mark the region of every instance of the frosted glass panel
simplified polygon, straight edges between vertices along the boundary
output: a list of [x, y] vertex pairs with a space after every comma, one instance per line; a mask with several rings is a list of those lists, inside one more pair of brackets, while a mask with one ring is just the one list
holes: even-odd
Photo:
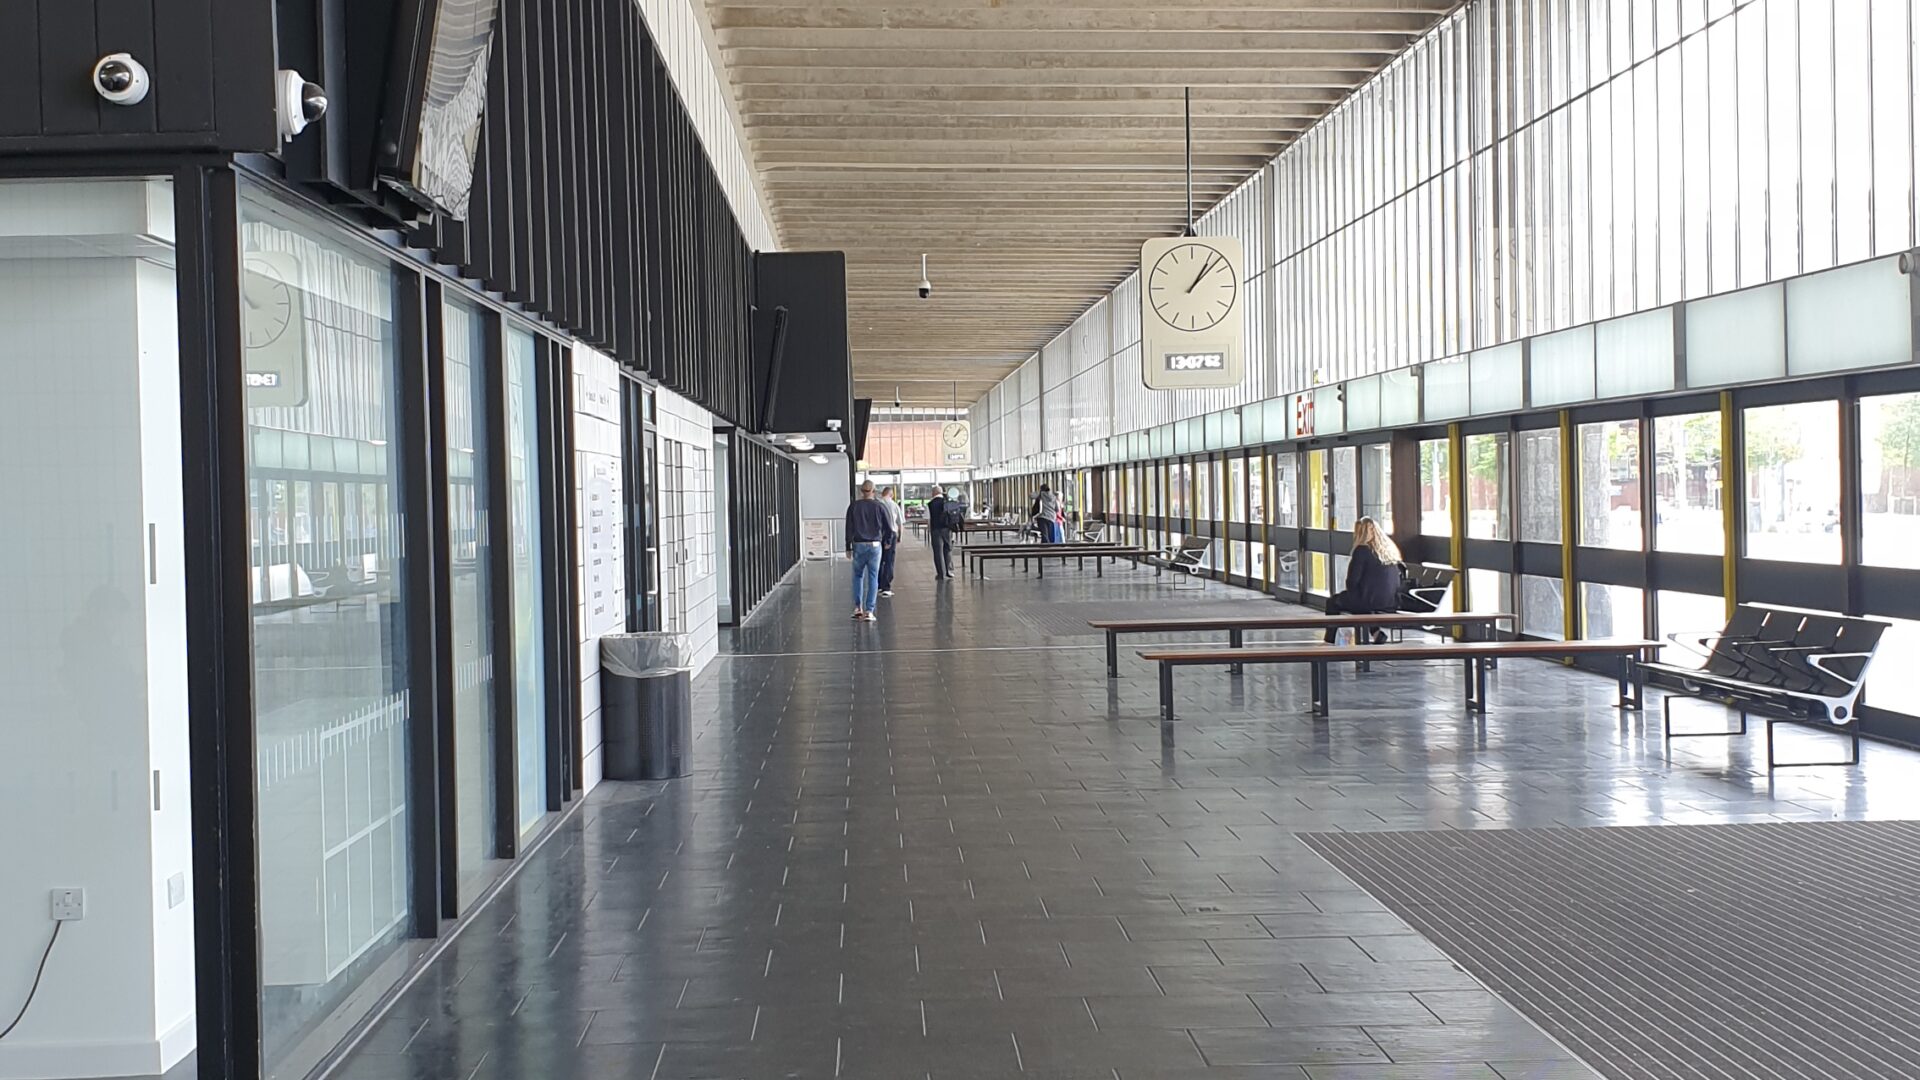
[[1601, 398], [1641, 395], [1674, 389], [1673, 308], [1662, 308], [1598, 324], [1595, 331], [1596, 365], [1596, 391]]
[[1529, 358], [1531, 405], [1544, 406], [1589, 401], [1595, 396], [1594, 352], [1596, 332], [1591, 324], [1536, 338], [1532, 341]]
[[1417, 423], [1420, 419], [1420, 382], [1416, 373], [1417, 369], [1409, 367], [1385, 372], [1380, 375], [1379, 421], [1382, 427], [1394, 427]]
[[1469, 410], [1469, 367], [1466, 356], [1431, 362], [1422, 368], [1424, 407], [1424, 418], [1429, 421], [1465, 416]]
[[1787, 286], [1788, 374], [1797, 375], [1912, 362], [1912, 316], [1909, 278], [1899, 273], [1894, 259], [1884, 259], [1793, 280]]
[[1381, 425], [1381, 389], [1379, 376], [1374, 376], [1350, 381], [1346, 385], [1346, 426], [1349, 431], [1377, 428]]
[[1476, 415], [1492, 413], [1518, 411], [1524, 407], [1523, 362], [1523, 346], [1520, 341], [1472, 353], [1470, 360], [1470, 409]]
[[1786, 343], [1782, 286], [1775, 284], [1692, 302], [1685, 307], [1686, 363], [1688, 385], [1696, 387], [1779, 378], [1786, 374]]
[[1319, 435], [1336, 434], [1346, 431], [1344, 412], [1337, 386], [1322, 386], [1313, 391], [1315, 415], [1314, 420], [1314, 432]]

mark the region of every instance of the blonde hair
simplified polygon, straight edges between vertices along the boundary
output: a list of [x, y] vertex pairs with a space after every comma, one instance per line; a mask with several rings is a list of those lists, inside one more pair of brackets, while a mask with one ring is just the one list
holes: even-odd
[[1354, 548], [1367, 547], [1384, 563], [1398, 563], [1403, 561], [1402, 554], [1393, 540], [1372, 518], [1363, 516], [1356, 521], [1353, 532], [1354, 538]]

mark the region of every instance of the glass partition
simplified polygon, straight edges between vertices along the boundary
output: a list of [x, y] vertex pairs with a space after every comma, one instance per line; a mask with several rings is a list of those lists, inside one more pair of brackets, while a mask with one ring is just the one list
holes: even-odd
[[1358, 448], [1351, 446], [1342, 446], [1331, 449], [1331, 486], [1332, 502], [1330, 527], [1337, 531], [1351, 530], [1359, 515], [1358, 470]]
[[511, 326], [505, 334], [509, 482], [510, 568], [512, 574], [515, 718], [518, 776], [519, 823], [523, 834], [542, 820], [547, 811], [546, 667], [545, 566], [541, 526], [543, 475], [537, 416], [538, 354], [533, 333]]
[[1254, 452], [1246, 458], [1248, 512], [1245, 519], [1252, 523], [1262, 523], [1267, 521], [1266, 482], [1266, 456], [1262, 453]]
[[1519, 540], [1527, 542], [1560, 543], [1562, 536], [1561, 433], [1559, 428], [1525, 429], [1515, 434], [1520, 509]]
[[1528, 636], [1557, 640], [1563, 639], [1565, 633], [1563, 583], [1561, 579], [1534, 575], [1522, 575], [1520, 585], [1520, 611], [1522, 632]]
[[1470, 538], [1504, 540], [1511, 538], [1510, 515], [1509, 434], [1502, 432], [1465, 436], [1463, 448], [1466, 458], [1467, 534]]
[[1920, 393], [1865, 397], [1860, 400], [1861, 514], [1862, 539], [1861, 562], [1873, 565], [1920, 569]]
[[1716, 555], [1724, 553], [1724, 529], [1722, 507], [1722, 426], [1719, 412], [1705, 412], [1685, 415], [1660, 417], [1654, 420], [1654, 486], [1656, 501], [1655, 546], [1658, 550]]
[[1359, 448], [1361, 475], [1360, 480], [1362, 504], [1360, 512], [1374, 520], [1390, 533], [1393, 529], [1392, 496], [1392, 460], [1390, 443], [1368, 443]]
[[1276, 526], [1297, 527], [1300, 498], [1299, 457], [1297, 453], [1290, 451], [1280, 451], [1271, 458], [1272, 482], [1271, 521]]
[[1590, 582], [1582, 582], [1582, 636], [1591, 639], [1614, 637], [1638, 638], [1643, 635], [1644, 603], [1642, 589], [1628, 586]]
[[1579, 543], [1586, 546], [1638, 551], [1644, 546], [1641, 530], [1641, 492], [1639, 458], [1639, 421], [1623, 420], [1580, 424], [1577, 430], [1579, 454], [1577, 474], [1580, 517]]
[[1745, 555], [1758, 559], [1837, 564], [1840, 557], [1839, 422], [1837, 403], [1830, 400], [1748, 408], [1743, 413], [1743, 442], [1745, 473]]
[[1248, 521], [1247, 462], [1244, 456], [1236, 454], [1227, 459], [1227, 485], [1228, 521], [1242, 523]]
[[1313, 529], [1329, 529], [1328, 451], [1323, 448], [1306, 452], [1306, 509], [1308, 516], [1307, 527]]
[[1419, 447], [1420, 465], [1420, 532], [1425, 535], [1438, 536], [1451, 536], [1453, 531], [1451, 511], [1450, 446], [1447, 439], [1422, 440]]

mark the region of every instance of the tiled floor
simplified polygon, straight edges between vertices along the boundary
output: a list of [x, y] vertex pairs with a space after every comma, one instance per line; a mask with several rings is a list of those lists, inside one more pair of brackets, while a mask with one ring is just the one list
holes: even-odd
[[[1511, 662], [1492, 675], [1493, 710], [1477, 721], [1462, 713], [1455, 666], [1384, 665], [1334, 674], [1341, 707], [1327, 723], [1305, 715], [1305, 672], [1194, 673], [1181, 681], [1179, 746], [1161, 751], [1154, 680], [1136, 659], [1108, 681], [1099, 638], [1073, 633], [1040, 605], [1170, 600], [1148, 573], [1050, 572], [1042, 583], [1015, 572], [935, 587], [923, 549], [910, 546], [877, 626], [850, 622], [844, 566], [812, 565], [761, 612], [696, 684], [696, 775], [679, 783], [604, 786], [407, 996], [338, 1075], [347, 1078], [966, 1078], [1510, 1080], [1593, 1076], [1295, 838], [1302, 831], [1478, 828], [1906, 815], [1920, 807], [1920, 755], [1868, 746], [1862, 767], [1755, 773], [1748, 741], [1659, 739], [1658, 713], [1625, 716], [1611, 708], [1612, 681], [1539, 663]], [[1215, 586], [1217, 602], [1272, 603]]]

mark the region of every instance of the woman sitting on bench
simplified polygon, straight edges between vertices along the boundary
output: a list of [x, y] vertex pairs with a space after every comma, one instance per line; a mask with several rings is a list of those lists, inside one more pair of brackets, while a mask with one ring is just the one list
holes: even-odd
[[[1345, 588], [1329, 597], [1326, 610], [1329, 615], [1350, 614], [1382, 614], [1395, 612], [1401, 577], [1401, 553], [1392, 539], [1369, 517], [1361, 517], [1354, 526], [1354, 544], [1346, 575]], [[1369, 634], [1371, 640], [1379, 644], [1387, 639], [1383, 630], [1372, 630]], [[1337, 628], [1329, 628], [1325, 635], [1326, 643], [1333, 643], [1336, 639]]]

